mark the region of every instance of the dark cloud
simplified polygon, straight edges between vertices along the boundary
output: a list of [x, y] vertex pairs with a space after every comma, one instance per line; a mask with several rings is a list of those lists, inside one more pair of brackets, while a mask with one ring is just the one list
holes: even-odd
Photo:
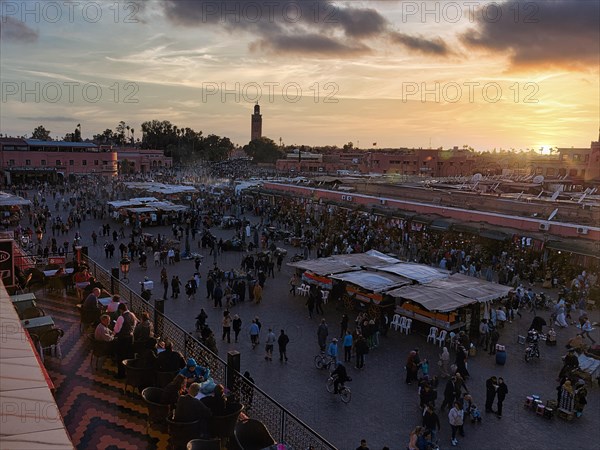
[[25, 116], [23, 117], [18, 117], [18, 120], [28, 121], [41, 122], [71, 122], [76, 123], [77, 119], [72, 117], [64, 116], [41, 116], [37, 117], [33, 116]]
[[513, 68], [541, 66], [552, 66], [570, 69], [598, 69], [600, 50], [600, 3], [596, 0], [549, 0], [533, 2], [529, 0], [510, 0], [500, 5], [502, 16], [496, 19], [495, 11], [486, 10], [482, 8], [478, 9], [475, 14], [476, 28], [468, 31], [461, 36], [461, 40], [467, 47], [509, 54]]
[[0, 39], [5, 42], [31, 43], [37, 41], [39, 36], [38, 32], [34, 30], [21, 21], [9, 16], [0, 16]]
[[304, 34], [302, 35], [287, 35], [273, 36], [269, 40], [263, 39], [253, 42], [250, 46], [250, 51], [260, 51], [269, 52], [277, 54], [300, 54], [318, 56], [330, 56], [345, 57], [368, 53], [372, 50], [369, 47], [360, 43], [354, 45], [350, 45], [337, 39], [317, 34]]
[[350, 2], [342, 6], [335, 4], [328, 0], [259, 0], [255, 1], [235, 0], [212, 1], [208, 0], [187, 1], [175, 0], [165, 0], [162, 4], [167, 18], [176, 25], [185, 26], [220, 26], [230, 32], [242, 30], [258, 38], [250, 46], [251, 51], [261, 51], [279, 54], [298, 54], [349, 57], [370, 52], [369, 39], [389, 39], [404, 46], [408, 51], [435, 56], [447, 56], [450, 52], [445, 42], [439, 38], [429, 39], [418, 36], [413, 36], [393, 31], [389, 21], [375, 9], [355, 5]]
[[346, 36], [358, 38], [374, 36], [383, 33], [386, 29], [388, 25], [387, 20], [376, 11], [372, 9], [344, 8], [337, 8], [331, 17], [332, 24], [338, 24], [344, 31]]
[[424, 54], [430, 55], [447, 56], [450, 52], [445, 42], [441, 38], [427, 39], [420, 36], [413, 36], [397, 32], [391, 32], [390, 37], [394, 43], [398, 43], [406, 47], [407, 49]]

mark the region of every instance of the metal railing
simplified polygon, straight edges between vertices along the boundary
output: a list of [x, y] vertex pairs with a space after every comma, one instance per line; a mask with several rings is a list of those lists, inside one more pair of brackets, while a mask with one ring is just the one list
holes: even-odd
[[209, 368], [214, 379], [225, 384], [228, 374], [233, 383], [228, 387], [232, 393], [246, 408], [246, 413], [250, 416], [263, 422], [275, 439], [289, 446], [295, 450], [305, 450], [311, 447], [315, 450], [336, 450], [334, 446], [277, 402], [267, 394], [243, 377], [236, 368], [228, 366], [227, 362], [212, 352], [195, 337], [156, 309], [148, 302], [143, 299], [129, 287], [113, 276], [103, 267], [87, 256], [82, 255], [82, 261], [87, 264], [92, 275], [105, 286], [111, 288], [113, 294], [119, 294], [124, 301], [128, 302], [129, 308], [136, 314], [147, 312], [154, 320], [156, 333], [163, 339], [167, 338], [172, 341], [174, 350], [181, 352], [184, 358], [193, 358], [201, 364]]

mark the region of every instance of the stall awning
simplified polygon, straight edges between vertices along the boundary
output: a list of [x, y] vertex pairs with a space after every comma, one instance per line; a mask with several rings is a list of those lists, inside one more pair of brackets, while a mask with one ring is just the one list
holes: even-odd
[[411, 284], [411, 281], [403, 277], [385, 273], [365, 271], [354, 271], [331, 276], [332, 279], [348, 282], [356, 285], [366, 290], [379, 293], [395, 288], [406, 285]]
[[431, 216], [421, 215], [417, 215], [413, 217], [412, 216], [411, 221], [428, 225], [432, 223], [434, 220]]
[[439, 231], [448, 231], [452, 225], [451, 221], [441, 219], [437, 219], [432, 222], [429, 228], [432, 230]]
[[477, 302], [477, 300], [463, 296], [453, 292], [427, 285], [419, 285], [403, 287], [390, 291], [387, 294], [397, 298], [412, 301], [419, 304], [429, 311], [446, 312], [452, 311]]
[[453, 225], [452, 229], [456, 232], [461, 232], [468, 233], [476, 235], [479, 234], [481, 226], [479, 224], [471, 223], [458, 223], [454, 225]]
[[488, 238], [493, 240], [504, 241], [508, 240], [510, 237], [509, 235], [503, 232], [498, 230], [488, 229], [484, 229], [479, 232], [480, 237]]
[[507, 296], [512, 287], [508, 286], [492, 283], [475, 278], [460, 274], [455, 274], [446, 279], [438, 280], [431, 283], [430, 286], [453, 292], [463, 296], [471, 298], [480, 302], [486, 302], [495, 300]]
[[393, 297], [417, 302], [430, 311], [448, 312], [461, 307], [478, 302], [486, 302], [498, 299], [506, 296], [512, 287], [492, 283], [463, 275], [456, 274], [443, 279], [434, 280], [427, 284], [417, 285], [390, 290], [387, 294]]
[[398, 263], [398, 264], [374, 267], [375, 269], [386, 272], [395, 274], [414, 281], [421, 284], [429, 283], [436, 280], [448, 278], [449, 274], [448, 272], [425, 265], [413, 263]]
[[577, 254], [596, 258], [600, 258], [600, 246], [599, 242], [575, 240], [565, 240], [563, 241], [548, 241], [546, 245], [548, 249], [558, 250]]
[[310, 260], [303, 260], [286, 264], [289, 266], [304, 270], [309, 270], [318, 275], [327, 276], [333, 274], [359, 270], [364, 267], [373, 267], [382, 265], [397, 264], [399, 260], [388, 256], [382, 253], [375, 251], [370, 251], [366, 253], [354, 254], [336, 255], [329, 257]]

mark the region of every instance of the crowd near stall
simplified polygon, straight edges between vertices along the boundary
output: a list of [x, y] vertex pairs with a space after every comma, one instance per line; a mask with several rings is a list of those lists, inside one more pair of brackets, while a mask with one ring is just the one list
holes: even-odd
[[[156, 419], [167, 421], [178, 446], [191, 438], [218, 438], [227, 443], [233, 432], [218, 432], [220, 418], [229, 416], [241, 437], [253, 415], [249, 411], [255, 390], [249, 375], [229, 380], [228, 364], [218, 358], [218, 334], [208, 326], [204, 307], [196, 317], [196, 334], [173, 339], [174, 327], [164, 316], [164, 300], [183, 298], [192, 306], [198, 295], [222, 315], [223, 340], [238, 342], [241, 327], [235, 307], [249, 300], [258, 308], [272, 280], [291, 268], [289, 295], [306, 307], [309, 317], [323, 316], [323, 309], [342, 312], [340, 334], [327, 332], [323, 317], [317, 329], [320, 363], [332, 364], [336, 370], [331, 386], [337, 394], [344, 386], [346, 363], [363, 370], [368, 353], [386, 345], [382, 338], [391, 332], [422, 336], [423, 344], [433, 344], [440, 353], [439, 361], [426, 361], [416, 349], [408, 351], [402, 369], [406, 384], [417, 384], [422, 423], [411, 432], [409, 448], [435, 448], [440, 425], [436, 414], [448, 407], [453, 446], [466, 418], [481, 422], [481, 415], [465, 383], [472, 381], [467, 362], [479, 352], [493, 354], [498, 365], [510, 364], [505, 347], [510, 324], [525, 311], [534, 315], [533, 323], [519, 340], [526, 362], [540, 357], [540, 343], [556, 345], [558, 331], [572, 332], [557, 379], [556, 399], [542, 401], [536, 393], [523, 399], [524, 405], [542, 416], [572, 419], [583, 416], [590, 386], [600, 379], [600, 351], [593, 338], [596, 325], [589, 316], [598, 303], [598, 258], [557, 252], [530, 236], [442, 225], [434, 219], [400, 211], [365, 210], [334, 202], [288, 196], [263, 190], [260, 181], [214, 183], [213, 175], [227, 175], [227, 165], [219, 164], [199, 176], [197, 170], [164, 170], [159, 174], [127, 177], [110, 182], [89, 176], [86, 183], [13, 187], [12, 194], [0, 199], [5, 228], [15, 240], [15, 277], [6, 283], [19, 314], [28, 320], [44, 317], [29, 293], [72, 298], [80, 310], [82, 331], [92, 334], [93, 356], [115, 360], [115, 376], [142, 393]], [[502, 416], [502, 402], [510, 389], [499, 376], [485, 382], [488, 393], [484, 411]], [[277, 344], [281, 363], [287, 362], [285, 330], [261, 332], [267, 338], [265, 361], [271, 361]], [[161, 269], [159, 279], [143, 278], [139, 295], [125, 285], [131, 271], [149, 271]], [[238, 252], [240, 264], [236, 267], [218, 267], [223, 252]], [[88, 257], [90, 246], [100, 247], [109, 273]], [[258, 343], [261, 324], [258, 314], [249, 324], [253, 350]], [[81, 226], [92, 219], [102, 224], [84, 236]], [[193, 273], [181, 271], [181, 260], [188, 260]], [[444, 399], [441, 408], [435, 404], [438, 390]], [[321, 448], [331, 448], [326, 441], [317, 439]], [[55, 329], [48, 321], [43, 332]], [[202, 264], [209, 269], [201, 276]], [[232, 173], [241, 176], [236, 165]]]

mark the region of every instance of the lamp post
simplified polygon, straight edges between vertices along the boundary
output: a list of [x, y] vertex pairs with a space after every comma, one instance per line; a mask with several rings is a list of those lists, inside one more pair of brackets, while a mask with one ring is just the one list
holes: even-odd
[[120, 264], [120, 269], [123, 275], [122, 281], [126, 283], [130, 282], [129, 281], [128, 276], [131, 261], [127, 258], [126, 257], [121, 259]]

